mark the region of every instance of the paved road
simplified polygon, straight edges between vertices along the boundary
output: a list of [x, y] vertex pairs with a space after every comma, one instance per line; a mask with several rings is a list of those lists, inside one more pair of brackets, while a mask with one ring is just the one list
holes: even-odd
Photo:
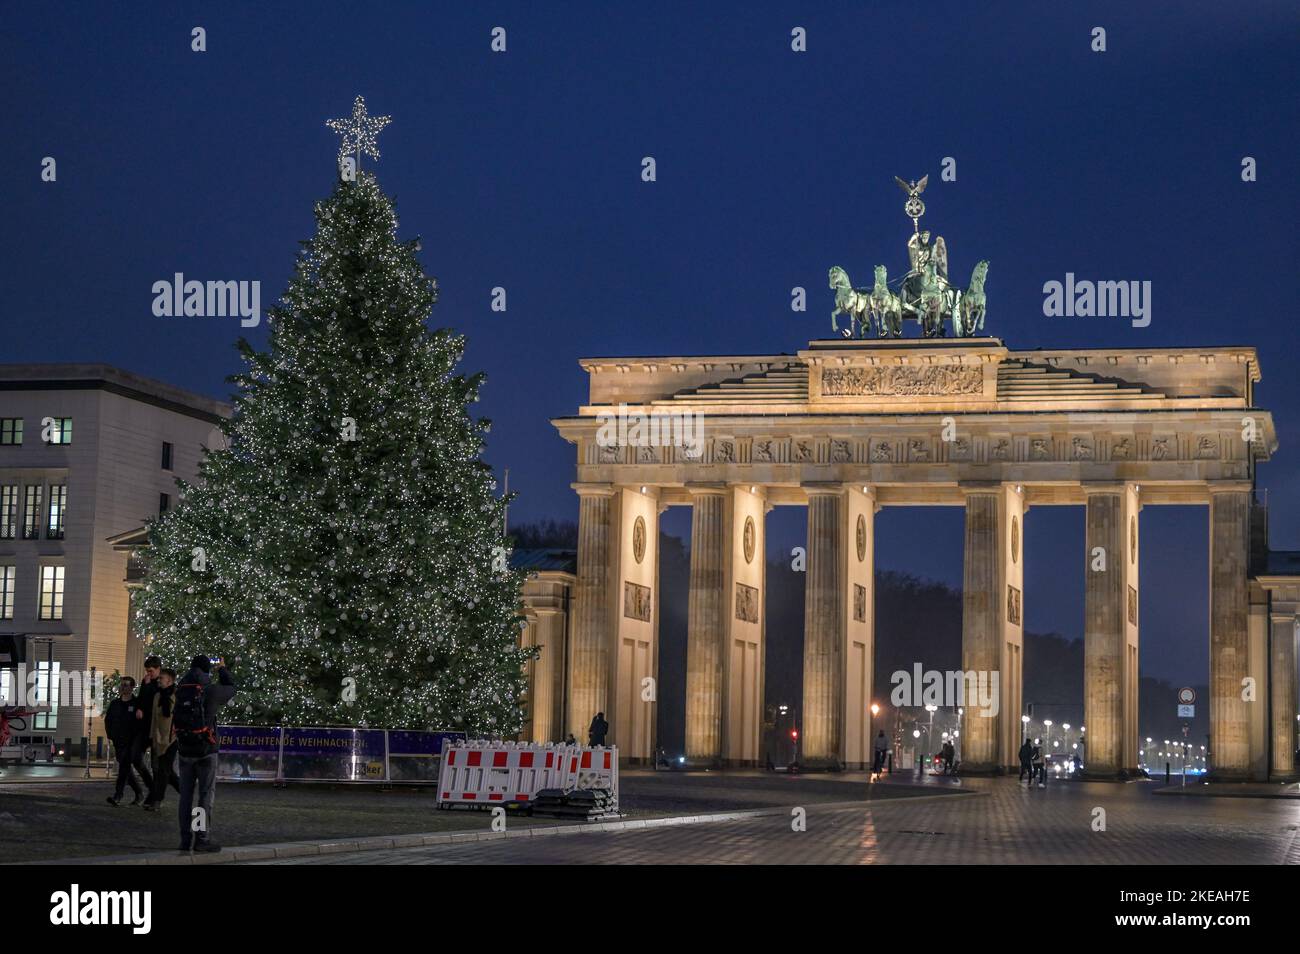
[[[273, 864], [352, 864], [603, 863], [607, 864], [754, 863], [786, 864], [933, 863], [1010, 864], [1272, 864], [1300, 862], [1300, 804], [1285, 800], [1157, 795], [1151, 784], [1059, 783], [1045, 790], [1026, 790], [1009, 778], [964, 782], [984, 794], [977, 797], [954, 796], [882, 802], [847, 808], [807, 805], [807, 831], [794, 832], [788, 815], [656, 829], [506, 839], [439, 846], [282, 860]], [[1106, 831], [1093, 831], [1094, 808], [1105, 808]]]

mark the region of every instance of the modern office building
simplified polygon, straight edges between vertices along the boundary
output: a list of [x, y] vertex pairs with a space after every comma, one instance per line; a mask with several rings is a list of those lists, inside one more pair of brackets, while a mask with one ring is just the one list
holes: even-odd
[[[139, 674], [143, 647], [129, 636], [128, 551], [114, 544], [114, 538], [153, 519], [176, 500], [176, 479], [195, 480], [204, 448], [216, 446], [222, 439], [217, 423], [232, 412], [228, 404], [101, 364], [0, 365], [0, 666], [24, 657], [28, 672], [41, 669], [41, 681], [55, 691], [59, 671]], [[94, 740], [103, 730], [88, 723], [80, 701], [51, 699], [52, 711], [35, 719], [30, 729], [47, 732], [76, 751], [83, 736]]]

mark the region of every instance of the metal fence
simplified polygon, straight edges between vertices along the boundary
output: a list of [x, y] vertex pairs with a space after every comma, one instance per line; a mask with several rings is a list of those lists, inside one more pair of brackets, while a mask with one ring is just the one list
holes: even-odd
[[447, 741], [465, 739], [465, 732], [416, 730], [396, 730], [332, 727], [287, 727], [219, 726], [218, 730], [220, 746], [218, 778], [223, 780], [272, 781], [365, 782], [384, 784], [431, 784], [438, 779], [439, 758]]

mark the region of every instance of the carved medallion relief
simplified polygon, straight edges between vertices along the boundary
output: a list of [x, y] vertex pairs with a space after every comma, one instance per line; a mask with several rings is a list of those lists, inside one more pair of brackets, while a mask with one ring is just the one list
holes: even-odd
[[645, 556], [646, 542], [646, 526], [643, 516], [637, 516], [633, 528], [632, 543], [633, 541], [633, 553], [636, 564], [641, 564]]

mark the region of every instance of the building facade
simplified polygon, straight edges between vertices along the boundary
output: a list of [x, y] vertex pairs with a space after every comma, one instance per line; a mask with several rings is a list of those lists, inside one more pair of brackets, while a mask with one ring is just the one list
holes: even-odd
[[[223, 440], [216, 424], [232, 410], [224, 403], [98, 363], [96, 364], [0, 365], [0, 635], [23, 644], [28, 668], [43, 665], [52, 671], [140, 674], [141, 645], [131, 638], [129, 591], [124, 587], [130, 554], [112, 542], [125, 529], [140, 527], [176, 501], [176, 479], [195, 480], [204, 449]], [[78, 703], [52, 699], [53, 711], [32, 726], [76, 748], [84, 736], [94, 740], [103, 733]]]

